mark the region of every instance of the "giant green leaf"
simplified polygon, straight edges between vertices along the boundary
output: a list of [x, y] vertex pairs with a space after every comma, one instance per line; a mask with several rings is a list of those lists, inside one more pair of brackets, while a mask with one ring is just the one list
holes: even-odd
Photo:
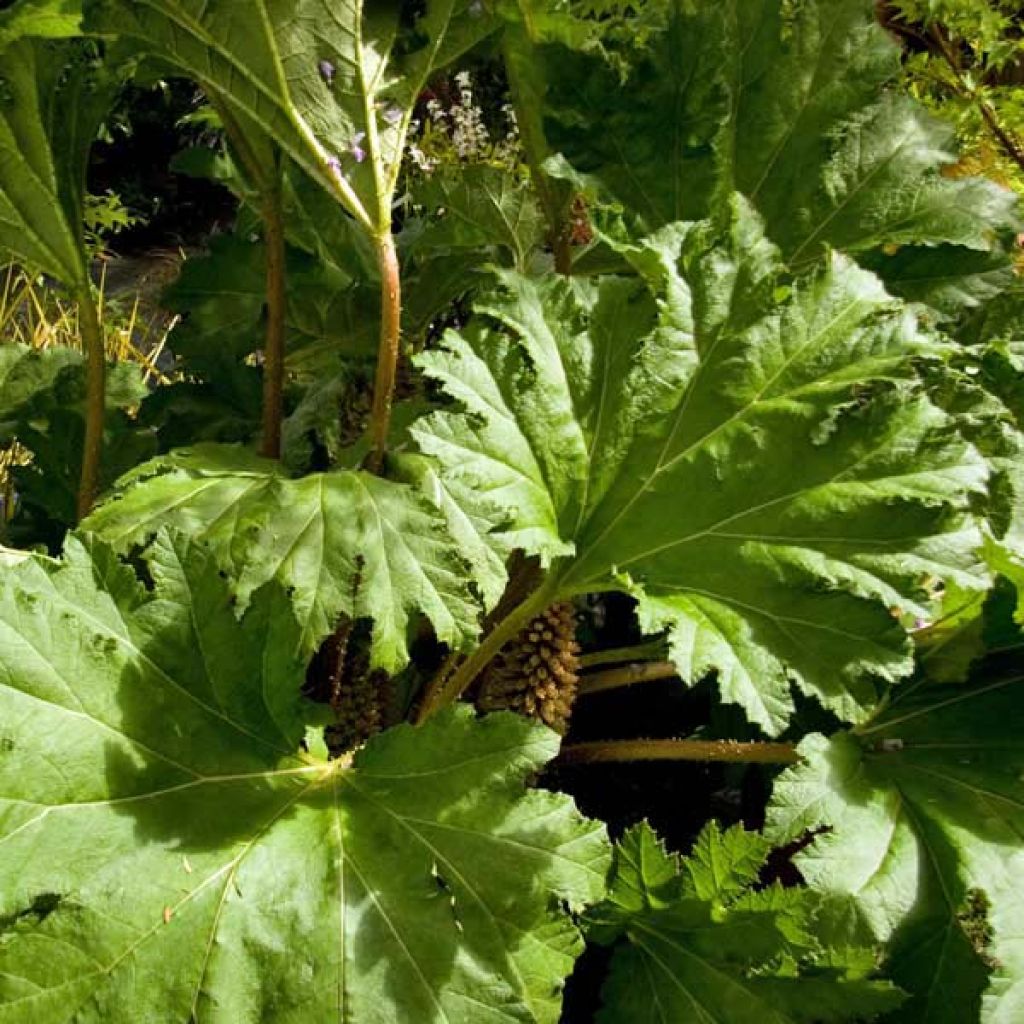
[[352, 0], [329, 4], [319, 0], [263, 0], [241, 7], [185, 0], [86, 0], [86, 26], [98, 32], [121, 35], [183, 70], [244, 117], [324, 187], [336, 193], [362, 224], [378, 233], [390, 230], [392, 194], [398, 177], [407, 126], [418, 95], [430, 74], [470, 47], [493, 28], [492, 18], [473, 0], [432, 0], [412, 27], [401, 22], [398, 3], [381, 4]]
[[889, 974], [914, 996], [899, 1019], [936, 1024], [978, 1020], [989, 974], [995, 974], [982, 1019], [1009, 1023], [1024, 994], [1024, 960], [1020, 946], [1024, 917], [1019, 895], [1020, 843], [1024, 828], [1020, 781], [1024, 765], [1024, 674], [1020, 671], [1019, 646], [981, 662], [970, 682], [959, 686], [932, 682], [925, 676], [896, 690], [886, 709], [872, 721], [848, 734], [808, 737], [799, 748], [805, 762], [785, 773], [777, 784], [769, 815], [768, 836], [781, 843], [825, 827], [796, 859], [807, 884], [831, 896], [840, 933], [891, 944]]
[[[67, 53], [66, 44], [22, 38], [6, 46], [0, 55], [4, 75], [0, 89], [0, 249], [70, 285], [80, 286], [88, 280], [80, 224], [72, 217], [85, 181], [78, 181], [79, 197], [68, 195], [61, 170], [68, 153], [54, 154], [51, 114], [55, 102], [56, 77]], [[93, 142], [94, 131], [85, 144]]]
[[817, 898], [807, 889], [753, 888], [770, 846], [758, 835], [736, 827], [723, 832], [712, 822], [702, 832], [688, 858], [668, 856], [647, 824], [633, 827], [616, 847], [609, 899], [592, 912], [593, 936], [605, 944], [620, 937], [603, 991], [603, 1010], [597, 1019], [604, 1024], [661, 1024], [668, 1021], [692, 1021], [701, 1024], [791, 1024], [865, 1020], [901, 1004], [902, 996], [891, 984], [867, 979], [874, 962], [870, 949], [832, 948], [816, 939]]
[[477, 635], [479, 607], [464, 562], [439, 513], [413, 488], [360, 471], [342, 470], [290, 480], [280, 465], [233, 446], [199, 445], [146, 463], [121, 480], [112, 494], [82, 525], [123, 550], [145, 541], [165, 526], [181, 530], [211, 545], [234, 580], [243, 606], [260, 587], [274, 578], [289, 590], [301, 627], [302, 648], [311, 652], [335, 628], [341, 615], [373, 620], [373, 663], [394, 672], [408, 661], [407, 638], [411, 617], [421, 612], [429, 618], [441, 640], [459, 648]]
[[[827, 244], [854, 253], [882, 247], [948, 244], [945, 280], [928, 289], [917, 283], [915, 298], [931, 298], [945, 306], [965, 295], [971, 305], [986, 286], [978, 265], [990, 276], [1000, 262], [996, 235], [1015, 224], [1013, 194], [983, 179], [948, 179], [939, 172], [953, 160], [950, 130], [903, 97], [884, 91], [899, 73], [899, 49], [875, 22], [872, 0], [809, 0], [796, 5], [777, 0], [733, 0], [709, 5], [672, 0], [668, 27], [627, 57], [627, 79], [620, 82], [621, 67], [598, 56], [553, 46], [547, 53], [550, 112], [547, 128], [552, 147], [651, 230], [674, 220], [705, 216], [729, 190], [742, 191], [765, 219], [768, 234], [794, 266], [817, 260]], [[882, 259], [877, 268], [913, 291], [906, 262], [926, 262], [910, 251], [894, 266]], [[989, 262], [969, 258], [959, 267], [961, 249], [995, 252]]]
[[527, 779], [558, 750], [554, 734], [508, 714], [478, 720], [466, 708], [445, 713], [425, 728], [399, 727], [372, 740], [351, 759], [323, 762], [303, 751], [303, 664], [292, 656], [299, 630], [278, 587], [260, 590], [240, 622], [212, 557], [182, 542], [161, 540], [150, 553], [150, 590], [108, 552], [72, 541], [62, 563], [34, 559], [3, 568], [0, 594], [0, 1020], [124, 1024], [152, 1021], [246, 1024], [296, 1022], [549, 1022], [557, 1020], [562, 981], [582, 945], [569, 913], [602, 896], [608, 855], [602, 828], [579, 817], [568, 797], [524, 788]]
[[717, 668], [720, 691], [767, 731], [781, 730], [791, 712], [790, 679], [847, 719], [863, 720], [877, 699], [874, 678], [898, 679], [913, 668], [906, 636], [889, 609], [922, 610], [923, 584], [931, 574], [977, 590], [974, 549], [981, 538], [961, 513], [987, 477], [984, 461], [954, 432], [951, 419], [929, 401], [914, 378], [913, 361], [944, 351], [873, 278], [837, 255], [818, 274], [788, 282], [752, 215], [739, 206], [734, 223], [721, 238], [707, 225], [667, 230], [631, 255], [653, 284], [611, 277], [591, 282], [537, 281], [505, 273], [496, 292], [478, 301], [474, 323], [419, 361], [463, 408], [435, 413], [412, 428], [420, 447], [439, 461], [448, 492], [466, 509], [493, 518], [495, 541], [553, 557], [547, 592], [562, 595], [619, 587], [639, 596], [642, 622], [650, 629], [671, 626], [673, 655], [684, 678], [692, 681]]

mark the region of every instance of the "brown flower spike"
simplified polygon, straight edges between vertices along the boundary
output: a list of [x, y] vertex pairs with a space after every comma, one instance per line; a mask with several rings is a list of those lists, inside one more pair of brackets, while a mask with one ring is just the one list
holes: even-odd
[[483, 676], [477, 698], [477, 705], [482, 711], [510, 710], [538, 719], [561, 734], [566, 733], [579, 682], [579, 647], [575, 638], [575, 613], [571, 603], [560, 603], [552, 606], [529, 623], [496, 657]]

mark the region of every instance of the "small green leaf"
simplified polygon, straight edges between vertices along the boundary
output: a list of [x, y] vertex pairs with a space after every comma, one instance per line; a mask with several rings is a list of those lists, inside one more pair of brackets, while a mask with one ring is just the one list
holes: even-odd
[[412, 202], [425, 208], [423, 222], [414, 227], [415, 235], [411, 242], [412, 252], [435, 249], [466, 249], [485, 250], [496, 247], [507, 252], [506, 261], [522, 272], [528, 269], [531, 257], [543, 240], [545, 232], [544, 219], [530, 184], [506, 170], [485, 166], [440, 169], [413, 190]]
[[68, 347], [58, 346], [40, 350], [19, 344], [0, 344], [0, 443], [8, 443], [16, 436], [18, 424], [43, 394], [51, 392], [68, 367], [79, 368], [84, 364], [82, 354]]
[[624, 936], [614, 953], [598, 1020], [607, 1024], [642, 1024], [689, 1020], [718, 1024], [788, 1024], [869, 1019], [902, 1003], [902, 995], [890, 983], [868, 980], [873, 958], [869, 950], [830, 949], [816, 940], [817, 897], [806, 889], [752, 888], [769, 846], [759, 835], [735, 827], [723, 833], [713, 821], [703, 831], [689, 857], [681, 860], [668, 856], [647, 824], [631, 828], [616, 847], [609, 899], [592, 912], [593, 936], [604, 944]]

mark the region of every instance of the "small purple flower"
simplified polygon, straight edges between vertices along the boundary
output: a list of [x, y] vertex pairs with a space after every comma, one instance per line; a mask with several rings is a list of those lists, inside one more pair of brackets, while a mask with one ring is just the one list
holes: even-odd
[[362, 163], [366, 158], [366, 153], [360, 144], [365, 138], [365, 132], [359, 132], [354, 136], [350, 145], [350, 150], [357, 163]]
[[324, 59], [319, 61], [318, 69], [321, 76], [328, 88], [332, 88], [334, 78], [336, 71], [335, 66], [329, 61]]
[[328, 154], [326, 158], [327, 167], [337, 176], [343, 176], [340, 159], [336, 155]]
[[402, 120], [403, 114], [402, 110], [397, 105], [391, 105], [384, 110], [383, 117], [386, 123], [392, 126], [396, 125]]

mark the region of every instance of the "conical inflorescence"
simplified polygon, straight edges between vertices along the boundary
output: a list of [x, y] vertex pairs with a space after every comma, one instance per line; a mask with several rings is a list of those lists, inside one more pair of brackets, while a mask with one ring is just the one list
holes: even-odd
[[572, 603], [564, 602], [553, 605], [530, 622], [496, 657], [484, 675], [477, 698], [477, 706], [484, 711], [511, 710], [539, 720], [560, 733], [566, 733], [579, 682], [579, 646], [575, 639], [576, 622]]

